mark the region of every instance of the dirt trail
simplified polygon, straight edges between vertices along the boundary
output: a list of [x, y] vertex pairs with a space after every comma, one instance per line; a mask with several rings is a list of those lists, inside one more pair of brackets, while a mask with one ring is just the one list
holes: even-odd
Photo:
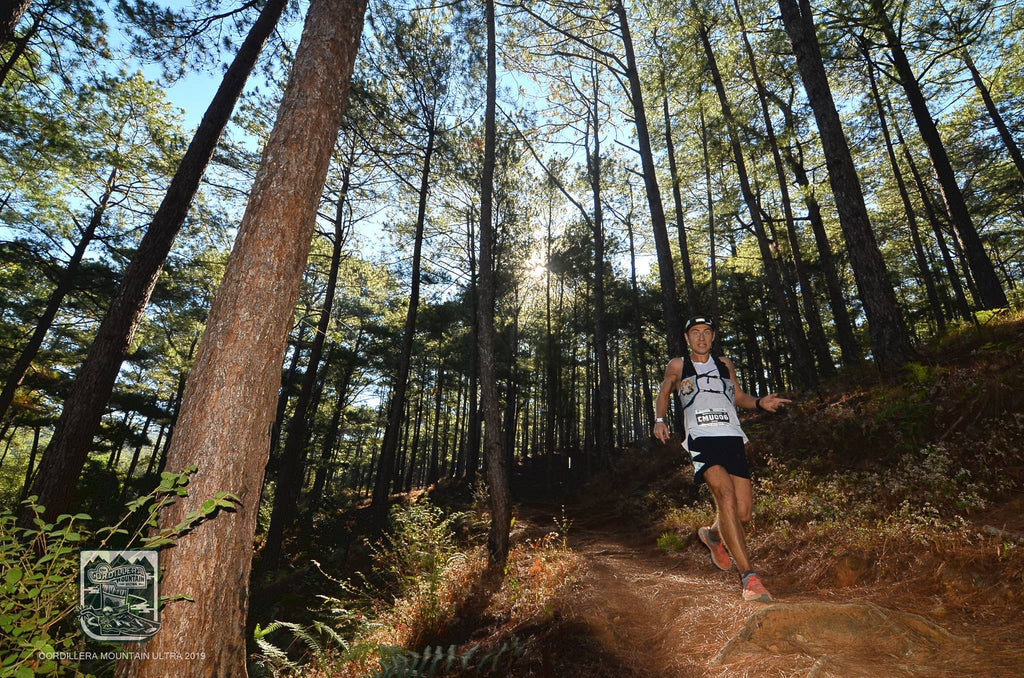
[[[853, 590], [846, 596], [827, 591], [799, 592], [766, 563], [758, 569], [777, 602], [772, 605], [742, 602], [737, 571], [723, 572], [713, 568], [703, 546], [692, 539], [681, 552], [667, 557], [658, 551], [654, 537], [618, 514], [570, 511], [569, 546], [583, 556], [590, 568], [583, 589], [562, 604], [559, 623], [541, 640], [544, 668], [524, 675], [606, 677], [805, 676], [812, 678], [926, 676], [1022, 675], [1018, 669], [994, 670], [991, 654], [980, 648], [975, 638], [947, 631], [929, 618], [883, 607], [856, 598]], [[536, 504], [520, 506], [520, 520], [533, 530], [551, 529], [559, 507]]]

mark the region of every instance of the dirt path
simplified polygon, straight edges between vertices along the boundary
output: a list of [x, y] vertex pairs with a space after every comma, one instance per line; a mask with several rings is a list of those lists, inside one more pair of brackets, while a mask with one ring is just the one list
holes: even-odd
[[[828, 591], [800, 592], [764, 563], [759, 570], [777, 602], [773, 606], [741, 601], [738, 573], [718, 571], [711, 565], [705, 549], [692, 539], [681, 552], [668, 556], [658, 552], [655, 538], [617, 514], [576, 512], [569, 533], [569, 546], [583, 556], [590, 568], [583, 589], [562, 604], [559, 623], [548, 629], [542, 641], [543, 667], [525, 675], [606, 677], [791, 676], [850, 678], [856, 677], [1022, 675], [1018, 669], [993, 667], [992, 656], [967, 635], [951, 633], [927, 617], [889, 609], [849, 595], [837, 595]], [[537, 504], [520, 506], [520, 519], [535, 530], [550, 529], [559, 507]]]

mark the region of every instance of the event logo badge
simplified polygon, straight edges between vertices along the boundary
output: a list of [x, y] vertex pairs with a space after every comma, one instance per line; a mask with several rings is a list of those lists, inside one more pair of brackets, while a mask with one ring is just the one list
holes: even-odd
[[99, 641], [141, 641], [151, 638], [159, 628], [159, 592], [158, 583], [159, 559], [157, 550], [82, 550], [79, 559], [79, 598], [78, 617], [80, 627], [87, 637]]

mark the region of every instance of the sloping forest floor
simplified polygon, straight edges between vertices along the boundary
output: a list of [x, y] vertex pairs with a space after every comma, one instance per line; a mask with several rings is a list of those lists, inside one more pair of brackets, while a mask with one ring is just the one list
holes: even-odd
[[[769, 605], [741, 601], [738, 573], [715, 570], [694, 531], [714, 519], [707, 489], [696, 489], [679, 444], [642, 443], [621, 455], [614, 468], [557, 500], [545, 492], [541, 477], [520, 472], [515, 481], [516, 510], [512, 554], [501, 578], [485, 575], [483, 503], [458, 488], [442, 488], [397, 511], [399, 530], [391, 544], [346, 543], [333, 562], [324, 559], [318, 587], [334, 586], [320, 612], [351, 631], [333, 645], [277, 628], [252, 655], [253, 675], [286, 674], [301, 653], [306, 663], [292, 671], [311, 676], [493, 675], [610, 678], [637, 676], [1020, 676], [1024, 662], [1024, 399], [1024, 320], [1016, 319], [961, 330], [930, 349], [895, 381], [883, 384], [869, 372], [843, 375], [813, 394], [797, 394], [784, 414], [755, 414], [744, 419], [755, 482], [755, 518], [747, 530], [751, 559], [777, 602]], [[260, 613], [282, 619], [309, 602], [308, 591], [296, 590]], [[348, 511], [324, 531], [357, 534], [358, 516]], [[361, 558], [366, 575], [346, 580], [337, 573]]]

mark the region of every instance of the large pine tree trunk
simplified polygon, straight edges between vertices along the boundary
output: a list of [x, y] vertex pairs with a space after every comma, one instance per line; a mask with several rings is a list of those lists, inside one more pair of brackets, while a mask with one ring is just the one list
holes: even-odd
[[412, 356], [419, 297], [421, 256], [430, 176], [431, 161], [435, 147], [437, 129], [432, 119], [428, 124], [427, 140], [422, 163], [411, 275], [409, 301], [396, 373], [388, 424], [378, 460], [378, 473], [373, 493], [372, 508], [374, 524], [380, 529], [388, 519], [390, 474], [388, 470], [393, 468], [401, 427]]
[[614, 0], [613, 9], [618, 17], [620, 31], [627, 63], [627, 75], [630, 89], [629, 94], [637, 136], [645, 186], [656, 247], [663, 310], [669, 355], [680, 356], [685, 348], [682, 331], [682, 320], [678, 306], [675, 276], [661, 195], [657, 180], [656, 171], [639, 74], [631, 35], [623, 0]]
[[761, 216], [760, 207], [750, 185], [731, 109], [706, 27], [702, 22], [698, 22], [696, 28], [702, 44], [726, 124], [742, 193], [749, 213], [764, 265], [765, 277], [773, 300], [783, 320], [783, 328], [793, 354], [800, 382], [803, 387], [815, 387], [818, 381], [811, 352], [798, 317], [794, 317], [794, 312], [786, 298]]
[[[365, 4], [363, 0], [312, 0], [287, 86], [254, 183], [225, 274], [211, 308], [209, 319], [186, 390], [167, 465], [176, 472], [194, 464], [199, 467], [188, 487], [189, 495], [163, 513], [162, 525], [173, 525], [219, 491], [231, 491], [241, 499], [237, 507], [197, 527], [161, 554], [161, 595], [190, 597], [194, 602], [173, 602], [162, 611], [160, 632], [137, 649], [144, 651], [118, 664], [120, 678], [236, 678], [246, 676], [245, 634], [249, 578], [259, 489], [269, 450], [269, 434], [280, 377], [280, 366], [315, 225], [316, 212], [346, 101], [352, 69], [360, 41]], [[203, 661], [184, 658], [189, 651], [206, 653]], [[181, 661], [167, 659], [181, 655]]]
[[29, 340], [18, 357], [8, 376], [0, 397], [0, 420], [4, 419], [13, 400], [16, 392], [35, 357], [38, 353], [64, 299], [73, 287], [83, 256], [94, 238], [96, 231], [100, 225], [114, 190], [119, 171], [115, 166], [111, 171], [101, 195], [92, 211], [90, 219], [73, 251], [70, 259], [53, 290]]
[[779, 0], [779, 5], [786, 30], [791, 42], [807, 96], [813, 110], [825, 155], [829, 178], [857, 285], [867, 318], [872, 350], [878, 369], [885, 374], [891, 374], [915, 356], [879, 249], [869, 220], [859, 180], [826, 76], [809, 1], [799, 0]]
[[509, 551], [509, 536], [511, 525], [511, 496], [506, 465], [500, 439], [501, 425], [496, 388], [494, 362], [494, 311], [496, 283], [493, 267], [494, 228], [492, 220], [493, 188], [496, 153], [496, 58], [494, 0], [485, 0], [485, 18], [487, 37], [487, 59], [484, 157], [481, 186], [480, 235], [480, 279], [478, 312], [480, 375], [485, 428], [484, 444], [491, 513], [491, 524], [488, 540], [489, 559], [494, 566], [504, 567]]
[[149, 227], [122, 278], [122, 282], [79, 371], [43, 458], [33, 493], [39, 495], [39, 503], [46, 506], [48, 520], [66, 511], [96, 430], [124, 359], [171, 247], [183, 223], [204, 172], [263, 46], [275, 27], [288, 0], [270, 0], [251, 29], [227, 71], [191, 142]]
[[972, 220], [940, 135], [928, 108], [926, 100], [900, 40], [888, 16], [881, 0], [872, 0], [875, 17], [886, 40], [893, 62], [922, 137], [928, 149], [934, 171], [955, 229], [962, 244], [979, 292], [979, 305], [985, 309], [1005, 307], [1008, 303], [1002, 286]]

